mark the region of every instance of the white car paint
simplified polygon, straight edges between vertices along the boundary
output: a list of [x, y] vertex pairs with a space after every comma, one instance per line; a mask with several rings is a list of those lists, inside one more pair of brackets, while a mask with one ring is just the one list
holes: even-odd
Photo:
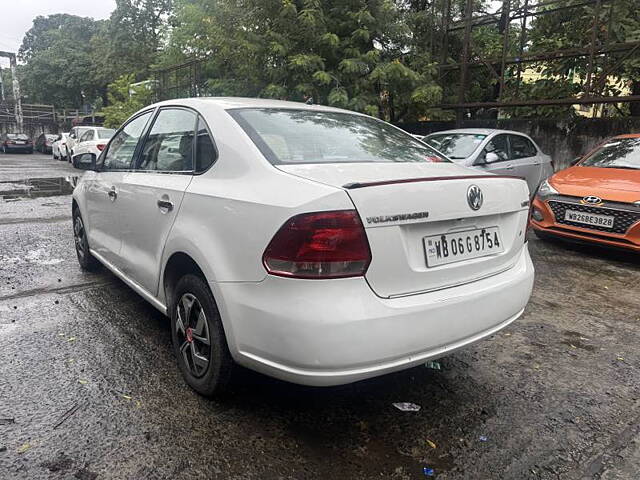
[[[535, 192], [540, 183], [554, 173], [552, 158], [544, 153], [532, 138], [525, 134], [518, 132], [506, 130], [474, 128], [441, 131], [425, 136], [422, 140], [438, 150], [438, 145], [433, 141], [434, 137], [441, 138], [446, 135], [466, 135], [477, 138], [476, 147], [464, 158], [454, 158], [450, 153], [443, 149], [443, 153], [447, 154], [454, 162], [464, 166], [476, 168], [484, 172], [489, 172], [497, 174], [518, 176], [526, 179], [532, 196]], [[491, 143], [498, 142], [497, 138], [508, 139], [507, 146], [507, 154], [502, 158], [494, 157], [492, 161], [488, 161], [487, 151]], [[533, 148], [529, 154], [514, 155], [515, 150], [512, 146], [512, 139], [524, 139], [524, 142], [530, 142]]]
[[76, 126], [71, 129], [69, 133], [68, 137], [66, 141], [66, 147], [68, 154], [67, 158], [71, 163], [71, 158], [75, 153], [74, 149], [79, 140], [83, 133], [93, 127], [87, 126]]
[[52, 147], [52, 154], [54, 159], [62, 160], [66, 159], [68, 155], [66, 147], [66, 143], [68, 139], [69, 133], [61, 133], [56, 141], [53, 142]]
[[116, 130], [99, 127], [90, 127], [82, 132], [74, 145], [71, 162], [75, 165], [73, 158], [85, 153], [93, 153], [97, 157], [106, 146]]
[[[452, 163], [340, 163], [272, 164], [230, 113], [233, 108], [283, 109], [322, 114], [364, 115], [316, 105], [258, 99], [200, 98], [162, 102], [144, 110], [156, 115], [158, 110], [177, 106], [195, 110], [207, 123], [217, 150], [217, 160], [206, 172], [163, 173], [132, 168], [86, 172], [72, 194], [87, 233], [91, 254], [162, 312], [169, 315], [174, 307], [165, 287], [166, 265], [175, 254], [187, 254], [202, 271], [220, 312], [228, 347], [234, 362], [287, 381], [318, 386], [343, 384], [417, 365], [488, 337], [520, 316], [532, 292], [534, 270], [525, 239], [529, 192], [525, 181], [478, 172]], [[267, 272], [262, 257], [277, 231], [293, 217], [311, 212], [357, 211], [370, 250], [370, 264], [366, 273], [346, 278], [309, 279], [285, 277]], [[426, 264], [423, 237], [475, 228], [500, 227], [503, 249], [501, 253], [430, 268]], [[484, 193], [484, 206], [473, 211], [468, 198], [469, 187], [476, 184]], [[96, 162], [104, 162], [112, 145], [135, 134], [117, 134]], [[126, 144], [126, 148], [141, 162], [146, 147]], [[132, 121], [144, 126], [143, 141], [151, 123], [145, 116]], [[172, 201], [172, 210], [160, 208], [158, 200]], [[136, 132], [143, 127], [130, 122], [124, 128]], [[323, 147], [322, 138], [308, 143], [314, 147]], [[402, 131], [402, 142], [416, 142]]]

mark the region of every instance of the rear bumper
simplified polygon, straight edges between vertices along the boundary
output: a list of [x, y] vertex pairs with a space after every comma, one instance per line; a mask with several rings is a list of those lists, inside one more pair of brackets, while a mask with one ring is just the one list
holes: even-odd
[[258, 283], [220, 283], [211, 285], [219, 304], [232, 355], [237, 362], [247, 367], [280, 379], [305, 385], [324, 386], [344, 384], [415, 366], [431, 358], [440, 357], [488, 336], [503, 328], [520, 316], [529, 299], [533, 285], [534, 269], [526, 246], [512, 269], [498, 275], [469, 284], [444, 290], [394, 299], [384, 299], [376, 296], [363, 278], [321, 281], [292, 279], [270, 276]]
[[540, 221], [537, 221], [532, 218], [530, 224], [533, 230], [544, 235], [550, 236], [574, 242], [596, 244], [603, 246], [630, 251], [640, 252], [640, 222], [630, 227], [625, 234], [619, 234], [593, 230], [588, 228], [583, 228], [555, 222], [555, 216], [547, 204], [536, 197], [533, 202], [532, 207], [541, 212], [544, 218]]
[[5, 148], [7, 152], [32, 152], [34, 148], [33, 147], [32, 145], [6, 145]]

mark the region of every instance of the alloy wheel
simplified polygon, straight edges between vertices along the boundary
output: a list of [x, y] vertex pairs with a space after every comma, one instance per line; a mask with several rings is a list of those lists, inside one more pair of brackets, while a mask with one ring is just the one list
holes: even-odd
[[84, 226], [81, 217], [77, 215], [74, 222], [74, 239], [77, 252], [80, 258], [84, 259], [85, 254], [85, 250], [86, 240]]
[[177, 314], [175, 326], [178, 339], [179, 349], [183, 362], [189, 373], [195, 377], [202, 377], [207, 371], [211, 358], [211, 339], [207, 319], [203, 308], [198, 299], [192, 294], [188, 293], [184, 293], [177, 304]]

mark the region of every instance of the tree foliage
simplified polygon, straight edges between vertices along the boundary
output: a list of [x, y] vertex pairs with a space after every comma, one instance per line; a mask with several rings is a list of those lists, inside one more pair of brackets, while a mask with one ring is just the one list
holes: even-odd
[[108, 20], [101, 21], [64, 14], [36, 17], [30, 30], [26, 33], [19, 51], [19, 58], [24, 64], [20, 71], [24, 96], [33, 103], [52, 103], [59, 107], [77, 107], [87, 104], [99, 104], [107, 101], [106, 95], [107, 85], [124, 75], [133, 74], [136, 80], [144, 80], [148, 75], [151, 67], [158, 59], [166, 32], [167, 19], [171, 6], [171, 0], [116, 0], [116, 8]]
[[152, 91], [144, 86], [131, 86], [135, 81], [135, 74], [128, 74], [120, 77], [108, 86], [108, 106], [104, 107], [100, 113], [105, 117], [104, 126], [108, 128], [117, 128], [127, 119], [136, 112], [151, 102]]
[[207, 57], [208, 88], [211, 94], [257, 96], [301, 100], [312, 98], [317, 102], [379, 115], [390, 120], [418, 117], [440, 100], [442, 91], [435, 81], [435, 71], [428, 53], [413, 50], [409, 46], [411, 35], [406, 22], [406, 11], [391, 0], [354, 0], [347, 2], [339, 0], [266, 0], [259, 2], [244, 0], [176, 0], [174, 14], [171, 20], [173, 26], [168, 53], [174, 59], [177, 52], [184, 52], [184, 57]]

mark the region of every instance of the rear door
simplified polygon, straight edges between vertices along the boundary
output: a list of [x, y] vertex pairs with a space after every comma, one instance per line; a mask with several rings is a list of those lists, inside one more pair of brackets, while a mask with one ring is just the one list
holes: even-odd
[[539, 184], [541, 175], [542, 166], [542, 159], [539, 154], [538, 150], [532, 142], [525, 136], [514, 134], [508, 134], [510, 146], [510, 158], [515, 170], [515, 175], [526, 179], [529, 189], [531, 193], [535, 192]]
[[166, 239], [180, 208], [185, 191], [193, 176], [195, 156], [195, 132], [198, 115], [193, 110], [175, 107], [166, 107], [159, 110], [147, 134], [137, 159], [135, 171], [124, 176], [121, 199], [122, 212], [122, 270], [126, 275], [153, 295], [157, 295], [162, 254]]
[[122, 243], [122, 216], [123, 212], [122, 199], [123, 195], [122, 186], [123, 178], [131, 168], [137, 146], [146, 125], [150, 119], [152, 112], [148, 111], [136, 117], [129, 122], [115, 135], [103, 157], [99, 170], [86, 184], [86, 203], [88, 215], [84, 222], [88, 224], [88, 236], [90, 247], [115, 267], [121, 268], [120, 252]]
[[86, 142], [92, 140], [94, 135], [94, 131], [93, 129], [86, 131], [80, 136], [74, 150], [74, 156], [83, 153], [87, 152], [86, 146]]

